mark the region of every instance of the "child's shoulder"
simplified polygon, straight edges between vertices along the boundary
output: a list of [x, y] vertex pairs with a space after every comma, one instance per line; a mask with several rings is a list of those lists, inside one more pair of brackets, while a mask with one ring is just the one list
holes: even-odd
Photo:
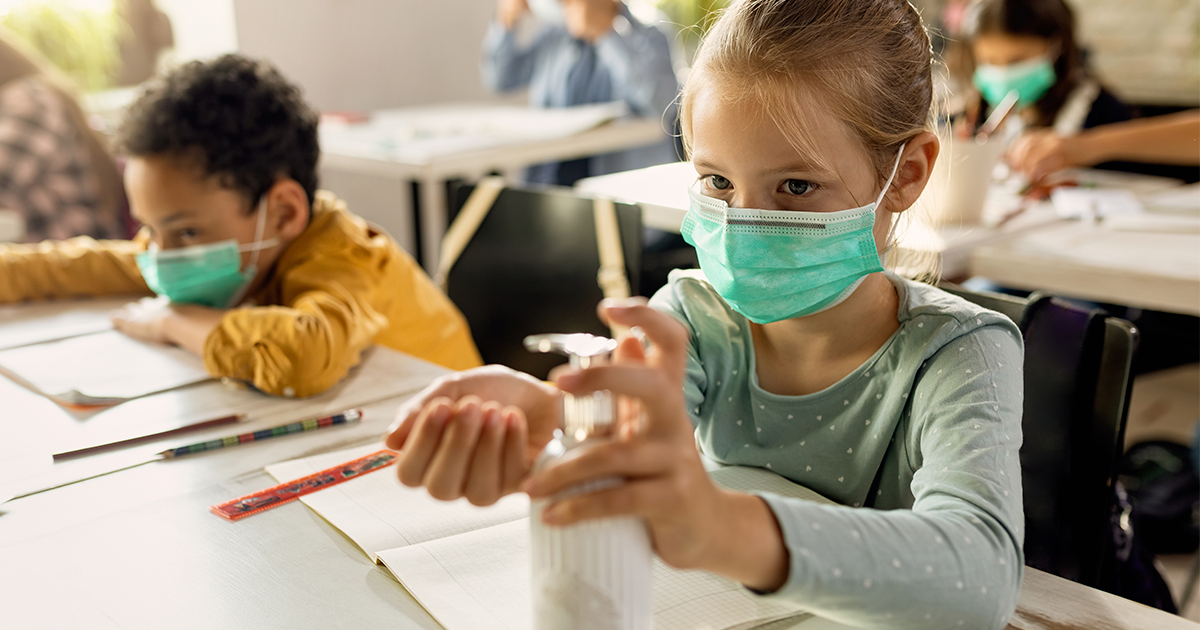
[[387, 234], [350, 212], [345, 203], [330, 192], [321, 190], [316, 193], [312, 207], [312, 219], [302, 234], [288, 246], [284, 259], [294, 264], [306, 261], [322, 261], [335, 264], [342, 263], [366, 269], [377, 268], [382, 264], [401, 258], [399, 247]]
[[667, 284], [658, 290], [650, 300], [651, 306], [668, 313], [684, 321], [689, 327], [694, 328], [697, 321], [716, 322], [721, 325], [734, 324], [746, 318], [737, 313], [726, 303], [709, 283], [700, 269], [676, 269], [669, 273]]
[[889, 278], [895, 284], [899, 297], [898, 320], [906, 330], [915, 332], [914, 339], [931, 347], [938, 347], [954, 339], [981, 331], [997, 331], [1020, 342], [1021, 334], [1016, 324], [1008, 317], [928, 284], [889, 274]]

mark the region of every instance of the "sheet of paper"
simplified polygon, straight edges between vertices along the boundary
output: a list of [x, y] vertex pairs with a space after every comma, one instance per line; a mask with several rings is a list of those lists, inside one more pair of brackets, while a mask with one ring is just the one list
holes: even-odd
[[111, 330], [0, 351], [0, 369], [24, 384], [58, 402], [73, 405], [95, 405], [114, 404], [150, 394], [173, 389], [211, 379], [200, 358], [181, 348], [139, 341], [116, 331]]
[[[474, 506], [464, 499], [452, 502], [444, 502], [432, 498], [424, 488], [408, 488], [399, 482], [394, 467], [331, 487], [301, 498], [303, 502], [349, 537], [374, 561], [382, 550], [415, 544], [526, 518], [529, 514], [529, 501], [525, 494], [512, 494], [485, 508]], [[382, 444], [371, 444], [363, 447], [344, 450], [267, 466], [267, 473], [281, 482], [302, 477], [353, 460], [381, 449]]]
[[110, 312], [129, 302], [132, 298], [85, 300], [70, 303], [70, 309], [64, 309], [64, 302], [48, 302], [0, 306], [0, 350], [50, 341], [112, 329], [109, 317]]
[[376, 112], [368, 122], [355, 124], [327, 123], [320, 126], [321, 146], [326, 152], [419, 164], [423, 164], [440, 157], [466, 153], [509, 144], [566, 137], [580, 133], [627, 114], [628, 108], [623, 101], [563, 108], [541, 109], [522, 106], [492, 105], [455, 105]]
[[1108, 217], [1138, 215], [1145, 211], [1142, 204], [1132, 191], [1121, 189], [1057, 188], [1051, 194], [1051, 200], [1055, 209], [1062, 218], [1096, 217]]
[[1142, 196], [1142, 200], [1146, 207], [1151, 210], [1195, 216], [1200, 215], [1200, 183], [1189, 184]]
[[[507, 630], [533, 630], [531, 590], [529, 520], [522, 520], [379, 553], [379, 559], [446, 630], [474, 630], [478, 628], [503, 628]], [[658, 630], [684, 630], [740, 628], [804, 614], [796, 607], [755, 597], [734, 582], [704, 571], [684, 571], [671, 568], [656, 558], [653, 571], [654, 627]]]

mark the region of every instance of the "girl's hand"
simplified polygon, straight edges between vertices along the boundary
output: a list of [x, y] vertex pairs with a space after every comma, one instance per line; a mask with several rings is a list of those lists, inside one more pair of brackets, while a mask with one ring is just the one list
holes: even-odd
[[625, 398], [620, 406], [624, 411], [639, 408], [645, 413], [621, 418], [616, 440], [582, 447], [570, 456], [533, 475], [525, 486], [532, 498], [551, 497], [583, 482], [611, 476], [625, 477], [625, 484], [555, 502], [542, 513], [547, 524], [564, 525], [590, 519], [633, 514], [645, 519], [656, 552], [670, 565], [681, 568], [705, 568], [763, 590], [775, 589], [786, 579], [788, 557], [775, 517], [760, 498], [720, 490], [710, 479], [695, 447], [693, 428], [684, 408], [683, 381], [687, 357], [688, 333], [677, 321], [648, 307], [642, 299], [621, 302], [607, 301], [601, 305], [601, 315], [612, 323], [641, 327], [653, 344], [647, 355], [634, 337], [622, 338], [613, 365], [556, 373], [559, 388], [577, 395], [605, 389]]
[[168, 299], [161, 297], [147, 298], [134, 302], [129, 303], [110, 313], [110, 320], [115, 329], [131, 337], [151, 342], [165, 344], [171, 343], [166, 327], [166, 321], [173, 313]]
[[396, 472], [403, 484], [413, 487], [425, 486], [434, 498], [450, 501], [464, 496], [475, 505], [490, 505], [506, 494], [517, 491], [528, 474], [535, 457], [551, 438], [558, 423], [558, 390], [527, 375], [501, 366], [486, 366], [442, 377], [401, 406], [385, 440], [388, 448], [400, 451]]
[[1048, 176], [1062, 169], [1087, 165], [1089, 160], [1076, 138], [1060, 136], [1051, 129], [1043, 129], [1027, 133], [1018, 140], [1008, 154], [1008, 162], [1016, 170], [1028, 176], [1031, 182], [1036, 184]]

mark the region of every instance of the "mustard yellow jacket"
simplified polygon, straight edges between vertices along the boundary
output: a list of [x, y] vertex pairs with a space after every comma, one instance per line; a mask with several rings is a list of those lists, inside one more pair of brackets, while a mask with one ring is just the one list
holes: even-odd
[[[244, 306], [229, 310], [205, 342], [203, 359], [210, 374], [247, 381], [262, 391], [278, 395], [308, 396], [318, 394], [340, 381], [359, 361], [361, 352], [374, 342], [456, 370], [482, 364], [464, 317], [412, 259], [390, 237], [371, 228], [331, 194], [323, 191], [317, 193], [310, 226], [284, 251], [258, 291], [248, 296]], [[150, 293], [136, 265], [135, 255], [146, 248], [146, 238], [142, 235], [132, 241], [97, 241], [86, 237], [28, 245], [0, 245], [0, 303], [55, 298]]]

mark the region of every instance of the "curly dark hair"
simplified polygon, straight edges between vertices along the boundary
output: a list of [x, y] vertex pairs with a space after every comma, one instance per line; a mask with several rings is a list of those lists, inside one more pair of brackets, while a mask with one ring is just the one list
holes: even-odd
[[195, 160], [206, 174], [218, 177], [221, 185], [244, 194], [253, 205], [282, 175], [294, 179], [305, 189], [311, 207], [317, 186], [318, 138], [318, 114], [304, 102], [299, 88], [286, 80], [271, 64], [231, 53], [209, 61], [194, 61], [174, 70], [147, 89], [129, 108], [116, 136], [117, 151], [128, 156], [169, 156]]

